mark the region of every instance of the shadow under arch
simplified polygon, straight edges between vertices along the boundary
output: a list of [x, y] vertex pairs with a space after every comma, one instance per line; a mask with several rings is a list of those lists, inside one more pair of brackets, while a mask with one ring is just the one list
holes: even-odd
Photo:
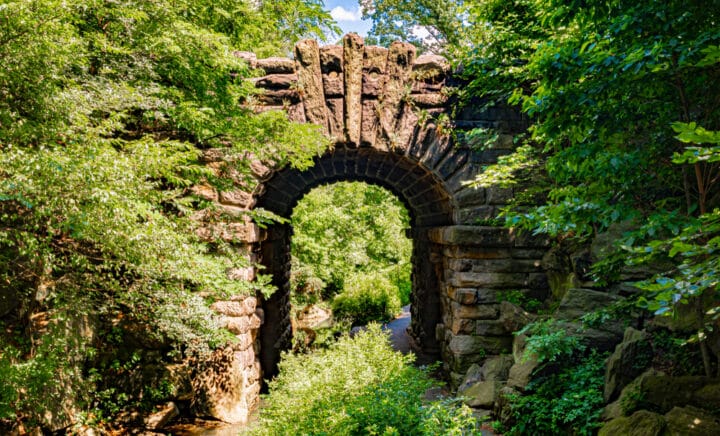
[[[440, 355], [440, 342], [436, 336], [436, 326], [442, 322], [443, 312], [439, 286], [443, 277], [442, 248], [430, 242], [427, 235], [429, 229], [453, 224], [454, 201], [438, 177], [420, 163], [403, 154], [371, 148], [355, 148], [337, 147], [316, 160], [312, 167], [304, 171], [288, 168], [276, 172], [261, 188], [256, 205], [288, 219], [300, 199], [311, 190], [319, 185], [342, 181], [359, 181], [383, 187], [398, 197], [407, 208], [411, 221], [409, 236], [413, 240], [411, 309], [412, 315], [409, 333], [418, 351], [428, 355]], [[262, 302], [265, 319], [260, 331], [260, 359], [264, 378], [268, 379], [276, 375], [281, 352], [290, 348], [292, 333], [290, 322], [290, 239], [293, 231], [288, 224], [275, 224], [268, 229], [266, 239], [261, 245], [260, 260], [265, 269], [263, 273], [272, 275], [272, 283], [279, 290]]]

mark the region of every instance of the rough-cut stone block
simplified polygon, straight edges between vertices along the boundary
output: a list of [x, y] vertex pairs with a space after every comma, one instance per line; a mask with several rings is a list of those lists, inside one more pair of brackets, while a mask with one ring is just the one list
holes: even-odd
[[453, 335], [450, 331], [450, 339], [448, 342], [448, 348], [454, 355], [483, 355], [492, 354], [499, 355], [511, 349], [512, 345], [512, 337], [488, 337], [464, 335]]
[[415, 73], [415, 77], [419, 80], [427, 80], [443, 78], [450, 70], [450, 64], [444, 57], [432, 54], [423, 54], [416, 59], [413, 64], [413, 72]]
[[293, 86], [297, 84], [298, 78], [296, 74], [271, 74], [261, 78], [256, 81], [256, 87], [264, 88], [269, 89], [289, 89]]
[[462, 288], [448, 287], [448, 296], [453, 300], [461, 304], [466, 305], [470, 305], [475, 304], [478, 300], [478, 294], [477, 289], [473, 288]]
[[249, 209], [255, 205], [255, 200], [252, 194], [250, 193], [239, 190], [234, 190], [232, 191], [223, 191], [219, 193], [219, 199], [220, 203]]
[[479, 188], [466, 187], [455, 194], [454, 197], [457, 203], [458, 207], [466, 207], [484, 205], [486, 201], [485, 189]]
[[511, 250], [507, 249], [490, 248], [482, 247], [451, 246], [450, 246], [443, 249], [443, 254], [448, 257], [453, 258], [487, 259], [498, 259], [511, 258]]
[[528, 274], [520, 273], [488, 273], [462, 272], [446, 271], [446, 278], [449, 285], [459, 287], [485, 287], [501, 289], [506, 288], [528, 287]]
[[298, 81], [302, 88], [303, 98], [306, 116], [309, 122], [323, 126], [323, 128], [327, 128], [327, 113], [325, 102], [320, 65], [320, 59], [318, 43], [314, 40], [302, 40], [295, 45], [295, 56], [298, 62]]
[[481, 319], [485, 320], [492, 319], [497, 319], [499, 315], [499, 305], [495, 304], [483, 304], [465, 305], [453, 302], [451, 304], [451, 309], [454, 317], [458, 318], [471, 319], [476, 320]]
[[217, 301], [210, 306], [211, 309], [220, 314], [232, 317], [247, 316], [255, 313], [257, 301], [256, 297], [248, 297], [242, 300], [230, 301]]
[[455, 318], [449, 324], [450, 330], [453, 334], [460, 335], [472, 335], [475, 331], [475, 321], [469, 319]]
[[283, 107], [290, 104], [297, 103], [300, 101], [300, 95], [298, 91], [293, 89], [279, 89], [275, 90], [271, 89], [267, 89], [261, 94], [257, 96], [258, 101], [259, 101], [266, 105], [275, 105]]
[[359, 145], [361, 138], [362, 95], [362, 73], [364, 50], [364, 41], [359, 35], [352, 33], [347, 35], [343, 38], [343, 42], [344, 68], [343, 67], [345, 90], [345, 127], [346, 141], [353, 144]]
[[331, 97], [342, 97], [344, 94], [344, 81], [343, 76], [335, 72], [331, 72], [331, 73], [323, 75], [323, 85], [324, 91], [326, 98]]
[[223, 317], [219, 322], [221, 326], [236, 335], [240, 335], [248, 333], [252, 330], [257, 329], [261, 326], [261, 319], [254, 314], [247, 316], [231, 316]]
[[505, 336], [511, 333], [505, 327], [504, 323], [499, 320], [478, 320], [475, 325], [475, 330], [473, 333], [483, 336]]
[[218, 197], [217, 191], [212, 187], [206, 184], [199, 184], [201, 185], [196, 185], [191, 188], [192, 194], [204, 199], [211, 201], [217, 201]]
[[512, 247], [514, 236], [511, 230], [503, 227], [467, 226], [450, 226], [431, 229], [428, 233], [430, 240], [433, 242], [445, 245], [464, 245], [462, 246], [474, 245], [481, 246], [485, 248], [494, 247]]
[[256, 277], [256, 271], [254, 267], [250, 266], [251, 267], [237, 268], [233, 268], [228, 270], [227, 274], [229, 279], [236, 280], [253, 281]]
[[264, 70], [266, 74], [289, 74], [295, 72], [295, 61], [291, 59], [282, 57], [270, 57], [272, 58], [258, 59], [256, 62], [256, 67]]
[[339, 73], [343, 71], [343, 46], [337, 45], [326, 45], [320, 48], [320, 58], [321, 70], [323, 74], [335, 73]]
[[396, 125], [396, 121], [400, 112], [401, 103], [404, 96], [404, 88], [409, 79], [410, 72], [416, 55], [416, 49], [412, 44], [397, 42], [391, 44], [388, 55], [387, 72], [387, 78], [381, 96], [380, 121], [381, 135], [383, 139], [391, 138], [394, 133]]
[[446, 104], [448, 100], [448, 96], [444, 94], [440, 93], [434, 93], [432, 94], [412, 94], [411, 97], [412, 100], [415, 105], [421, 108], [431, 108], [442, 107]]
[[344, 100], [341, 98], [330, 98], [326, 100], [328, 110], [329, 118], [328, 120], [330, 136], [340, 140], [344, 140]]

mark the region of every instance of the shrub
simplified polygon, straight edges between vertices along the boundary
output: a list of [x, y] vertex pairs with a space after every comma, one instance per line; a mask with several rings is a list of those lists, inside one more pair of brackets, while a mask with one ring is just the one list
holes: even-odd
[[565, 359], [568, 366], [558, 372], [532, 381], [527, 387], [528, 394], [511, 398], [513, 416], [515, 423], [507, 433], [509, 435], [555, 435], [560, 434], [593, 435], [600, 424], [600, 417], [604, 405], [603, 392], [605, 361], [607, 354], [599, 354], [594, 351], [588, 356], [581, 359]]
[[450, 402], [423, 403], [423, 394], [433, 383], [426, 372], [412, 365], [412, 356], [405, 356], [392, 350], [387, 337], [377, 324], [371, 324], [369, 328], [352, 338], [344, 336], [328, 348], [311, 354], [284, 355], [280, 365], [280, 375], [270, 383], [270, 393], [265, 399], [265, 406], [261, 411], [259, 424], [253, 432], [257, 435], [398, 435], [473, 434], [475, 427], [469, 408]]
[[354, 325], [362, 325], [372, 321], [381, 321], [390, 319], [401, 310], [401, 301], [398, 290], [385, 275], [379, 272], [373, 272], [368, 274], [356, 273], [348, 276], [345, 282], [345, 287], [342, 293], [336, 296], [333, 301], [332, 306], [336, 318], [350, 318]]

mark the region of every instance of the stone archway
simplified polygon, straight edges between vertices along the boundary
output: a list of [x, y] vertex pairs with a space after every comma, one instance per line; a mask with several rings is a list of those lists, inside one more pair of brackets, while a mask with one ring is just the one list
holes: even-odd
[[[540, 265], [548, 241], [516, 234], [510, 229], [488, 225], [514, 193], [502, 188], [472, 189], [464, 183], [514, 148], [513, 137], [526, 129], [529, 121], [512, 108], [482, 104], [472, 105], [449, 117], [447, 87], [454, 82], [448, 65], [440, 56], [416, 56], [413, 45], [397, 42], [388, 48], [365, 46], [361, 37], [351, 34], [343, 37], [343, 46], [319, 46], [315, 40], [301, 41], [295, 48], [295, 58], [256, 59], [251, 53], [238, 53], [267, 74], [254, 82], [264, 92], [248, 104], [257, 111], [284, 110], [292, 121], [318, 124], [336, 145], [305, 171], [254, 165], [257, 186], [249, 193], [247, 183], [239, 183], [230, 192], [216, 192], [210, 187], [196, 186], [196, 192], [230, 213], [237, 214], [260, 206], [287, 218], [298, 200], [316, 185], [342, 180], [357, 180], [384, 186], [405, 202], [412, 219], [413, 259], [413, 312], [412, 337], [427, 352], [439, 352], [452, 385], [457, 386], [468, 368], [489, 356], [512, 352], [512, 305], [502, 304], [502, 293], [509, 290], [542, 299], [548, 290], [547, 277]], [[239, 295], [211, 307], [222, 316], [222, 324], [238, 336], [238, 343], [225, 351], [227, 371], [216, 369], [229, 393], [208, 406], [208, 414], [227, 420], [229, 416], [246, 416], [258, 403], [261, 378], [274, 376], [281, 351], [289, 347], [291, 339], [289, 311], [290, 229], [286, 224], [263, 229], [246, 221], [234, 223], [208, 223], [203, 230], [231, 241], [253, 263], [263, 265], [279, 291], [265, 301]], [[478, 127], [491, 128], [498, 138], [489, 148], [475, 148], [462, 137], [464, 130]], [[205, 157], [211, 167], [223, 167], [223, 150], [206, 150]], [[254, 266], [230, 271], [231, 276], [251, 281], [257, 275]]]
[[[343, 180], [366, 182], [384, 187], [397, 196], [405, 205], [410, 215], [412, 228], [410, 235], [413, 241], [411, 306], [412, 312], [410, 335], [422, 353], [440, 356], [440, 343], [436, 336], [436, 326], [442, 323], [442, 308], [438, 285], [442, 279], [442, 266], [438, 264], [441, 252], [433, 253], [427, 234], [427, 229], [452, 224], [452, 199], [439, 179], [421, 164], [400, 153], [380, 151], [372, 148], [351, 149], [340, 147], [319, 158], [311, 169], [304, 171], [286, 169], [277, 173], [265, 185], [265, 194], [259, 197], [257, 205], [288, 219], [293, 208], [304, 195], [316, 186]], [[265, 322], [260, 335], [261, 361], [264, 375], [269, 378], [275, 374], [280, 351], [290, 347], [289, 303], [290, 247], [291, 229], [286, 225], [277, 225], [269, 229], [267, 239], [262, 243], [261, 256], [265, 271], [273, 276], [273, 284], [280, 290], [263, 303]]]

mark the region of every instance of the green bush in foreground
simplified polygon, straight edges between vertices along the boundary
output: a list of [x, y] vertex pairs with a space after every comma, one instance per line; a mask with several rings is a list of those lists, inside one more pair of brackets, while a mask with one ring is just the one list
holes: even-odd
[[384, 275], [378, 271], [368, 273], [354, 273], [346, 278], [343, 292], [336, 296], [331, 304], [335, 317], [339, 319], [346, 318], [351, 319], [354, 325], [363, 325], [371, 321], [382, 321], [392, 319], [401, 309], [401, 299], [398, 288]]
[[451, 401], [427, 403], [422, 400], [424, 392], [434, 384], [425, 371], [412, 366], [413, 357], [392, 351], [387, 336], [377, 324], [371, 324], [368, 329], [352, 338], [345, 336], [327, 349], [310, 354], [284, 355], [280, 365], [280, 375], [270, 383], [270, 393], [262, 410], [256, 435], [463, 435], [476, 434], [475, 422], [468, 408]]

